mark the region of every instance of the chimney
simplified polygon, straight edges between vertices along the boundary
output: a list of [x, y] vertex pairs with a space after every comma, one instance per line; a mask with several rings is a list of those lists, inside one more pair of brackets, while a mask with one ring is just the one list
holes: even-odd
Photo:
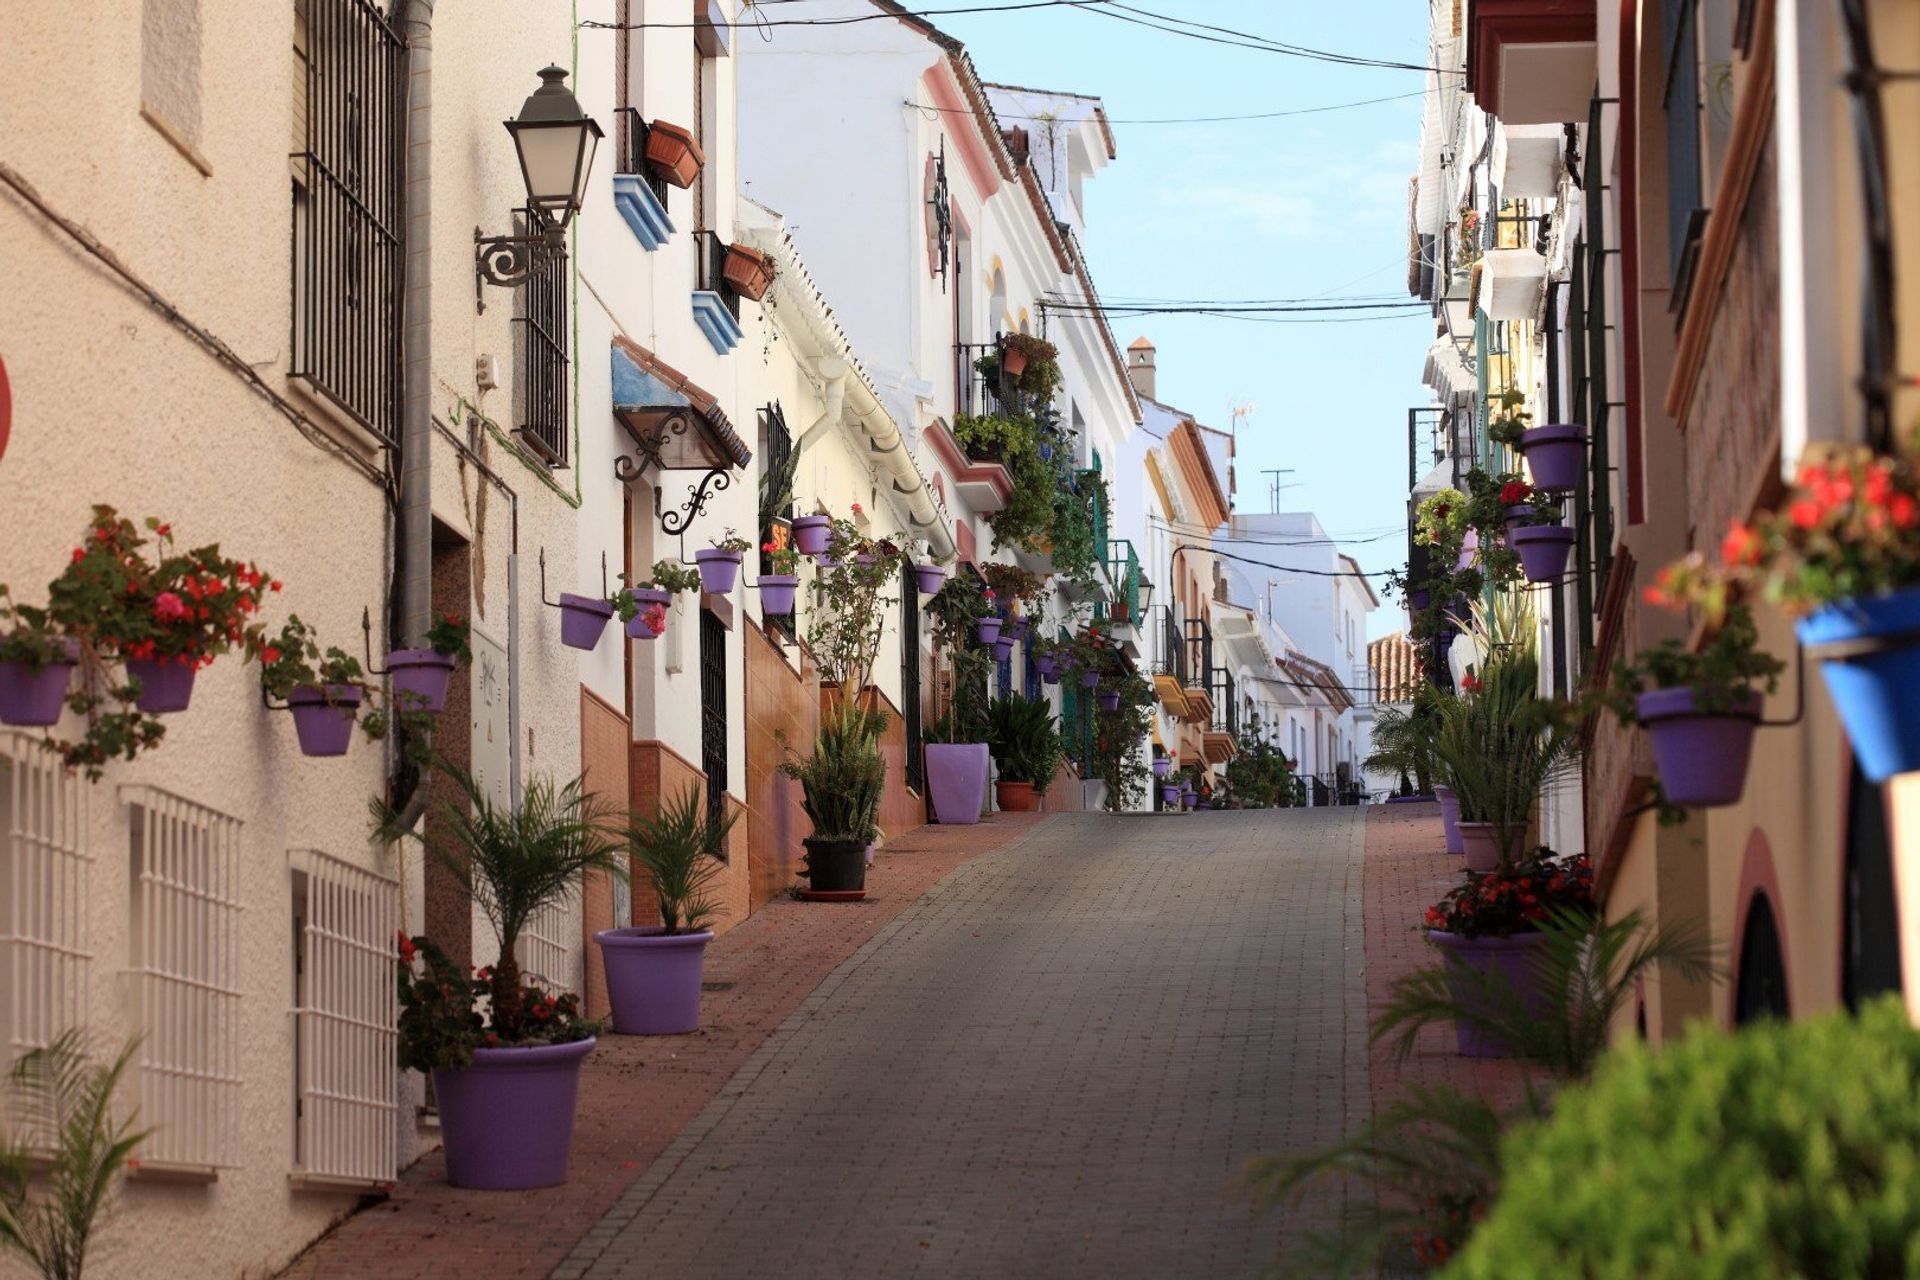
[[1140, 337], [1128, 346], [1127, 372], [1130, 382], [1138, 395], [1151, 399], [1156, 399], [1156, 348], [1144, 337]]

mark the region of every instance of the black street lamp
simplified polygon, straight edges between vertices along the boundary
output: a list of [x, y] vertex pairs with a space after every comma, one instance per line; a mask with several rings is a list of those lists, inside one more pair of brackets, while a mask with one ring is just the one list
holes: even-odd
[[552, 64], [538, 73], [543, 84], [526, 100], [517, 119], [504, 122], [514, 144], [527, 193], [531, 222], [525, 234], [487, 237], [476, 227], [476, 308], [484, 310], [479, 287], [481, 281], [508, 288], [523, 284], [538, 264], [563, 244], [565, 228], [583, 206], [587, 182], [598, 141], [604, 136], [599, 125], [584, 113], [577, 99], [564, 83], [568, 72]]

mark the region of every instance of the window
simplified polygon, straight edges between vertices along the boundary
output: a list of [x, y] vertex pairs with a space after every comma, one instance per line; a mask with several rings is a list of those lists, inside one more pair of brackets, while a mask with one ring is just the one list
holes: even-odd
[[352, 418], [390, 443], [398, 439], [403, 277], [403, 224], [406, 49], [403, 41], [379, 9], [367, 0], [301, 0], [296, 9], [294, 119], [301, 136], [294, 141], [292, 375]]
[[[794, 516], [792, 497], [792, 439], [782, 410], [777, 402], [760, 410], [761, 433], [762, 484], [775, 483], [784, 487], [786, 500], [771, 514], [776, 519], [791, 523]], [[796, 613], [790, 611], [784, 614], [763, 614], [763, 623], [770, 630], [779, 629], [790, 637], [796, 635]], [[764, 546], [780, 537], [790, 538], [790, 532], [777, 532], [773, 519], [768, 519], [758, 531], [760, 544]], [[762, 553], [758, 568], [761, 576], [771, 572], [769, 559]]]
[[23, 1053], [46, 1046], [66, 1030], [87, 1025], [89, 862], [85, 848], [86, 788], [38, 738], [16, 733], [0, 733], [0, 1071]]
[[[569, 422], [570, 383], [569, 368], [568, 258], [563, 244], [551, 244], [546, 254], [536, 257], [526, 283], [515, 289], [514, 345], [516, 412], [516, 436], [552, 468], [568, 466], [570, 437]], [[516, 231], [523, 234], [532, 221], [531, 211], [523, 210], [516, 217]]]
[[534, 913], [520, 938], [518, 957], [526, 982], [553, 993], [574, 992], [574, 949], [567, 939], [580, 936], [581, 928], [579, 919], [571, 909], [578, 895], [569, 895], [544, 906]]
[[[717, 824], [723, 819], [730, 776], [728, 752], [727, 712], [726, 627], [712, 611], [702, 607], [700, 614], [701, 767], [706, 779], [706, 806], [709, 825]], [[727, 851], [723, 844], [709, 851], [725, 859]]]
[[1662, 0], [1665, 77], [1663, 108], [1666, 127], [1668, 228], [1673, 308], [1683, 309], [1706, 212], [1702, 204], [1700, 74], [1698, 59], [1698, 19], [1694, 0]]
[[[912, 565], [902, 564], [901, 606], [901, 706], [905, 743], [905, 778], [908, 787], [916, 791], [925, 791], [923, 754], [922, 663], [920, 644], [920, 605], [918, 588]], [[1031, 647], [1026, 645], [1027, 663], [1026, 691], [1031, 695], [1037, 692], [1038, 686], [1032, 664]]]
[[155, 1128], [141, 1152], [143, 1166], [208, 1172], [231, 1165], [240, 1081], [239, 821], [169, 792], [142, 786], [120, 789], [130, 808], [129, 847], [130, 914], [128, 975], [135, 1023], [141, 1035], [135, 1063], [141, 1125]]
[[292, 902], [295, 1116], [294, 1178], [300, 1185], [363, 1185], [390, 1182], [397, 1172], [396, 1139], [397, 1095], [396, 1042], [397, 999], [393, 977], [392, 941], [400, 927], [398, 882], [316, 850], [293, 854]]

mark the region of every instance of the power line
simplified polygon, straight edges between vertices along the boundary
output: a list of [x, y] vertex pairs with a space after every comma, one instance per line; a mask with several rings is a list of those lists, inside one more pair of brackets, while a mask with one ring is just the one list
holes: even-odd
[[[1128, 118], [1106, 117], [1108, 125], [1166, 125], [1258, 121], [1343, 110], [1425, 96], [1423, 92], [1411, 92], [1361, 100], [1309, 107], [1245, 114], [1194, 117]], [[916, 103], [907, 103], [920, 111], [981, 117], [989, 115], [975, 109], [931, 107]], [[993, 120], [1055, 121], [1056, 117], [1007, 113], [996, 111], [990, 113]]]
[[[759, 0], [747, 7], [748, 22], [735, 25], [750, 25], [760, 30], [793, 26], [835, 27], [874, 21], [965, 14], [1010, 12], [1055, 7], [1083, 8], [1114, 3], [1114, 0], [1017, 0], [1011, 3], [897, 12], [882, 10], [852, 16], [780, 19], [761, 16], [752, 12], [774, 0]], [[583, 29], [612, 30], [688, 29], [712, 25], [703, 21], [671, 22], [636, 22], [622, 23], [583, 19], [578, 25]]]
[[1186, 20], [1116, 2], [1112, 7], [1086, 7], [1086, 12], [1199, 41], [1363, 68], [1445, 73], [1447, 69], [1427, 65], [1361, 57], [1282, 42], [1253, 33]]

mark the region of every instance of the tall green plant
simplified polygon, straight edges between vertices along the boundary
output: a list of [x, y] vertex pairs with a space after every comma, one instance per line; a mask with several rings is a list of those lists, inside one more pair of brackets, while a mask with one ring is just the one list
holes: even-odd
[[1012, 695], [992, 703], [990, 745], [1001, 781], [1030, 783], [1037, 794], [1045, 794], [1057, 772], [1064, 754], [1057, 725], [1048, 703], [1040, 698]]
[[132, 1117], [116, 1116], [112, 1100], [136, 1047], [129, 1043], [110, 1063], [94, 1063], [87, 1055], [82, 1034], [69, 1029], [47, 1046], [22, 1055], [8, 1075], [14, 1121], [0, 1147], [0, 1253], [17, 1252], [46, 1280], [80, 1280], [93, 1233], [107, 1213], [115, 1180], [150, 1130], [135, 1130]]
[[992, 612], [992, 603], [971, 573], [954, 574], [927, 603], [927, 614], [932, 623], [932, 641], [937, 659], [944, 656], [949, 682], [947, 707], [932, 727], [930, 738], [952, 742], [978, 742], [987, 741], [990, 675], [995, 665], [990, 649], [977, 643], [977, 623]]
[[739, 817], [738, 811], [724, 809], [719, 819], [710, 821], [704, 789], [697, 785], [662, 803], [654, 816], [635, 816], [626, 836], [633, 863], [647, 873], [658, 907], [665, 935], [697, 932], [707, 927], [718, 908], [708, 895], [708, 888], [725, 867], [716, 854]]
[[805, 759], [784, 759], [779, 769], [802, 785], [802, 804], [813, 826], [813, 837], [822, 840], [872, 840], [878, 832], [877, 819], [885, 785], [886, 767], [878, 749], [878, 739], [887, 722], [884, 711], [843, 696], [834, 702], [823, 718], [813, 751]]
[[1462, 821], [1491, 823], [1503, 861], [1524, 839], [1535, 801], [1547, 784], [1564, 774], [1574, 763], [1577, 742], [1572, 722], [1538, 694], [1539, 668], [1531, 649], [1492, 657], [1477, 688], [1446, 704], [1432, 748], [1447, 782], [1458, 794]]

